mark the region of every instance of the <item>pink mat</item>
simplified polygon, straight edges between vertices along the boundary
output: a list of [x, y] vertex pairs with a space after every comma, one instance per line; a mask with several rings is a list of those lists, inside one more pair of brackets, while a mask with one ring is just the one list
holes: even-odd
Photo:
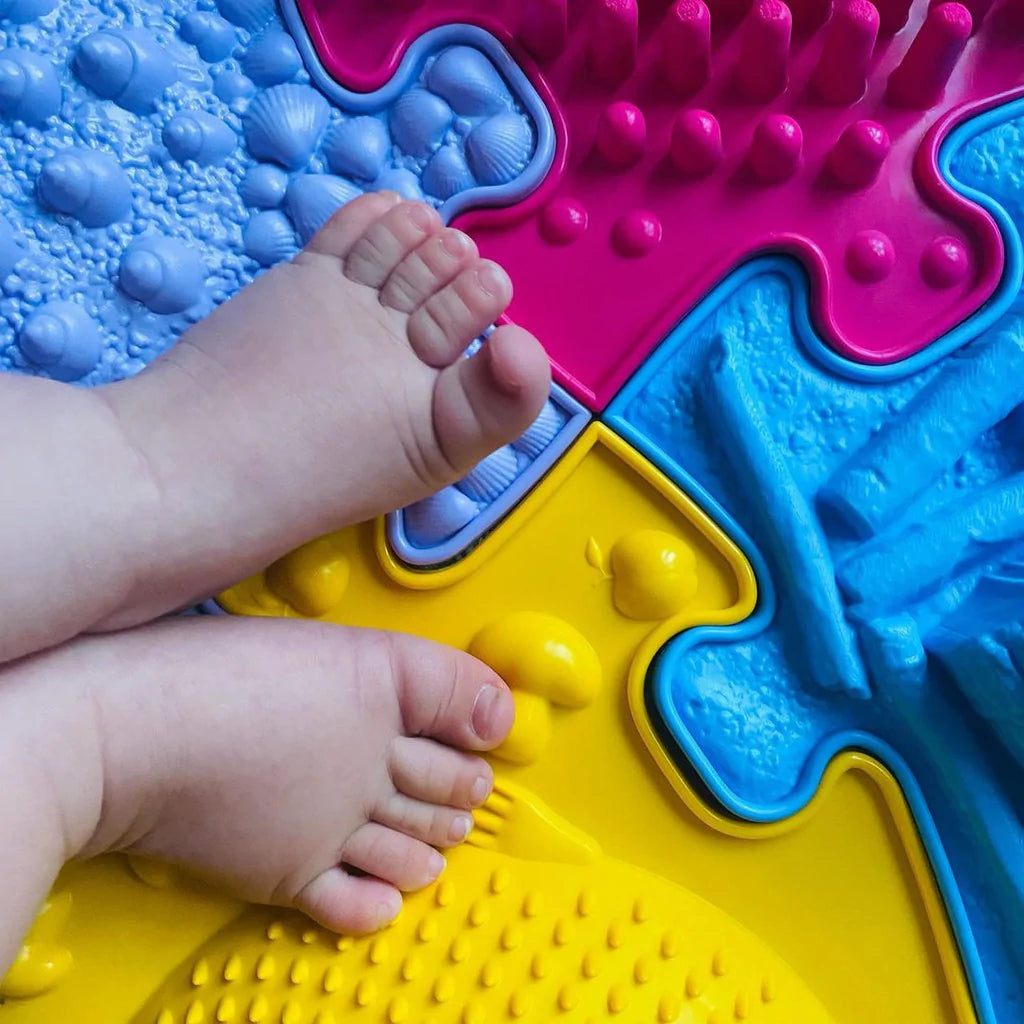
[[487, 5], [451, 0], [363, 0], [339, 5], [329, 0], [299, 0], [300, 10], [327, 70], [345, 85], [367, 91], [388, 80], [410, 41], [441, 23], [468, 22], [488, 29], [513, 51], [550, 107], [559, 137], [558, 154], [548, 178], [535, 194], [511, 209], [475, 211], [462, 218], [485, 254], [505, 264], [517, 286], [511, 316], [542, 338], [567, 387], [591, 407], [601, 409], [673, 325], [734, 267], [754, 254], [777, 250], [797, 255], [811, 274], [815, 325], [835, 351], [860, 363], [887, 364], [918, 352], [978, 309], [993, 293], [1002, 271], [1003, 242], [990, 215], [949, 188], [936, 167], [938, 147], [952, 126], [970, 114], [1024, 92], [1024, 0], [933, 5], [917, 0], [909, 11], [902, 0], [880, 0], [878, 14], [867, 0], [844, 0], [831, 16], [823, 0], [794, 0], [792, 13], [780, 0], [761, 0], [752, 7], [727, 0], [687, 0], [645, 3], [638, 13], [635, 0], [594, 0], [566, 5], [564, 0], [497, 0]]

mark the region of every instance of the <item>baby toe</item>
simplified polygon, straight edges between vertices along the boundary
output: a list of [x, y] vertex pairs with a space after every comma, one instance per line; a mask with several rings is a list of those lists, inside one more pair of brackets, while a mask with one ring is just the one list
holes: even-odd
[[452, 281], [424, 301], [410, 316], [407, 331], [412, 347], [423, 361], [434, 366], [446, 366], [453, 362], [466, 347], [504, 312], [513, 296], [510, 278], [499, 265], [487, 260], [478, 260], [463, 268]]
[[323, 872], [304, 887], [294, 900], [295, 907], [330, 931], [361, 934], [372, 932], [388, 924], [398, 915], [402, 905], [401, 895], [393, 885], [371, 877], [356, 877], [336, 867]]
[[461, 269], [477, 258], [477, 250], [474, 242], [465, 233], [453, 228], [445, 228], [425, 241], [399, 263], [381, 289], [380, 300], [383, 304], [401, 312], [411, 313], [438, 291], [454, 279]]
[[434, 425], [438, 442], [452, 467], [464, 473], [497, 448], [515, 439], [530, 425], [539, 413], [550, 391], [550, 364], [539, 342], [529, 333], [514, 325], [506, 324], [498, 328], [472, 358], [458, 360], [442, 371], [435, 386]]
[[405, 634], [386, 634], [389, 642], [390, 668], [395, 685], [404, 732], [407, 736], [429, 737], [456, 746], [477, 750], [490, 749], [502, 741], [511, 727], [515, 712], [513, 700], [507, 686], [482, 662], [461, 651]]
[[375, 288], [381, 287], [403, 259], [442, 227], [440, 218], [436, 211], [420, 202], [402, 202], [389, 209], [367, 227], [365, 231], [351, 246], [345, 260], [345, 274], [350, 280]]
[[389, 762], [390, 775], [395, 786], [401, 794], [419, 801], [467, 810], [482, 804], [493, 789], [493, 771], [483, 759], [454, 750], [430, 739], [399, 737], [392, 746]]
[[435, 847], [449, 847], [457, 845], [465, 840], [473, 826], [473, 818], [469, 812], [412, 799], [397, 792], [384, 802], [373, 814], [373, 819], [376, 823]]
[[352, 200], [339, 208], [309, 242], [306, 251], [345, 260], [354, 245], [368, 230], [377, 221], [401, 200], [395, 193], [368, 193]]
[[369, 822], [356, 830], [346, 843], [342, 852], [343, 863], [391, 884], [401, 891], [413, 891], [431, 884], [444, 870], [446, 862], [442, 854], [428, 844], [375, 822]]

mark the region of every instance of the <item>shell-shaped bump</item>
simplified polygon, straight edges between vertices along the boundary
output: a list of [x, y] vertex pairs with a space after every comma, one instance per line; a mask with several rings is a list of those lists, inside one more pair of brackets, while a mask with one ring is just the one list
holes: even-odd
[[179, 26], [179, 34], [183, 40], [195, 46], [200, 56], [206, 61], [212, 63], [225, 59], [232, 53], [237, 42], [237, 33], [235, 28], [223, 18], [210, 11], [193, 11], [184, 17]]
[[242, 58], [242, 67], [248, 77], [259, 86], [266, 87], [284, 83], [295, 77], [302, 65], [302, 60], [291, 36], [277, 28], [268, 27], [251, 41]]
[[258, 31], [270, 22], [275, 15], [275, 0], [217, 0], [217, 7], [223, 17], [233, 24], [253, 33]]
[[405, 168], [388, 168], [373, 182], [373, 189], [377, 191], [388, 190], [396, 193], [404, 199], [412, 201], [423, 201], [425, 197], [421, 188], [419, 178], [411, 171]]
[[477, 504], [455, 487], [450, 486], [406, 508], [403, 512], [405, 532], [410, 542], [416, 547], [427, 548], [447, 540], [472, 521], [479, 512]]
[[308, 86], [296, 84], [281, 84], [270, 88], [260, 94], [251, 102], [242, 119], [247, 147], [254, 157], [272, 160], [291, 170], [297, 170], [308, 162], [322, 135], [329, 117], [329, 106], [322, 94]]
[[472, 47], [460, 45], [447, 48], [434, 61], [426, 75], [426, 85], [433, 92], [444, 98], [457, 114], [471, 117], [486, 116], [509, 110], [512, 106], [512, 97], [505, 83], [488, 57], [479, 50]]
[[98, 325], [81, 306], [68, 301], [56, 300], [42, 305], [28, 317], [18, 337], [18, 346], [25, 357], [31, 364], [44, 369], [51, 378], [63, 381], [79, 380], [94, 368], [101, 354], [103, 341]]
[[427, 157], [439, 146], [453, 119], [453, 111], [442, 98], [422, 88], [414, 88], [403, 94], [395, 103], [390, 112], [389, 121], [392, 137], [400, 149], [408, 155], [418, 158]]
[[37, 185], [39, 197], [48, 206], [54, 210], [74, 217], [87, 227], [105, 226], [122, 218], [128, 213], [131, 205], [131, 190], [128, 178], [114, 157], [108, 153], [83, 147], [70, 147], [55, 154], [43, 167]]
[[456, 484], [459, 490], [475, 501], [482, 503], [490, 503], [506, 491], [518, 473], [518, 464], [515, 453], [509, 446], [504, 446], [489, 455]]
[[552, 401], [548, 400], [535, 420], [519, 438], [512, 442], [512, 447], [533, 459], [537, 458], [548, 446], [564, 424], [565, 418]]
[[26, 254], [15, 229], [5, 217], [0, 216], [0, 280], [6, 277], [13, 269], [19, 260]]
[[246, 174], [240, 185], [240, 195], [246, 206], [270, 209], [280, 206], [284, 199], [289, 181], [288, 173], [275, 164], [264, 163], [255, 165]]
[[532, 155], [534, 143], [532, 130], [526, 118], [518, 114], [507, 112], [491, 117], [477, 125], [467, 137], [466, 144], [468, 164], [478, 181], [485, 185], [501, 185], [512, 181], [525, 170]]
[[338, 208], [361, 194], [360, 189], [345, 179], [331, 175], [305, 174], [294, 178], [287, 189], [284, 206], [302, 244], [306, 244]]
[[146, 32], [132, 29], [101, 30], [86, 36], [79, 45], [73, 63], [75, 73], [81, 82], [102, 98], [110, 99], [125, 109], [138, 113], [149, 112], [163, 92], [177, 77], [176, 67], [167, 49]]
[[0, 51], [0, 114], [11, 120], [20, 120], [31, 125], [42, 125], [61, 108], [62, 93], [54, 65], [44, 57], [26, 50], [12, 48]]
[[292, 257], [298, 250], [295, 233], [289, 218], [281, 210], [266, 210], [258, 213], [251, 218], [243, 233], [243, 244], [245, 253], [264, 267], [269, 267]]
[[119, 282], [123, 291], [156, 313], [169, 314], [180, 312], [193, 305], [202, 294], [206, 273], [202, 259], [196, 250], [173, 238], [160, 235], [148, 235], [134, 240], [124, 252], [119, 268]]
[[476, 185], [476, 181], [468, 165], [460, 147], [453, 145], [446, 145], [438, 149], [425, 166], [422, 179], [423, 188], [430, 195], [445, 200]]
[[386, 125], [379, 118], [368, 116], [358, 116], [336, 123], [329, 131], [324, 143], [324, 151], [329, 167], [336, 173], [369, 181], [375, 179], [382, 171], [389, 153], [391, 142]]
[[4, 19], [17, 24], [24, 24], [35, 20], [48, 14], [56, 8], [58, 0], [0, 0], [0, 19]]
[[235, 148], [237, 141], [236, 133], [221, 119], [204, 111], [190, 111], [177, 114], [168, 121], [163, 130], [162, 139], [169, 152], [180, 163], [190, 159], [203, 166], [221, 163]]

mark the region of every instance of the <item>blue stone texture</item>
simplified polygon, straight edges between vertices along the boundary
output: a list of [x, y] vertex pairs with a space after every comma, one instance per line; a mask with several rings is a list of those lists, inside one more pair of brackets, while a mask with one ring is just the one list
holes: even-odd
[[[759, 601], [754, 616], [737, 626], [696, 629], [676, 637], [658, 657], [648, 685], [648, 705], [682, 763], [695, 772], [725, 809], [748, 820], [769, 821], [791, 816], [812, 798], [828, 762], [844, 748], [871, 752], [897, 775], [915, 815], [959, 941], [981, 1021], [1024, 1020], [1024, 558], [1024, 300], [1018, 293], [1006, 313], [972, 342], [911, 377], [875, 382], [840, 377], [818, 359], [821, 343], [809, 321], [808, 280], [795, 261], [773, 256], [741, 267], [680, 324], [609, 407], [606, 419], [682, 485], [742, 546], [758, 575]], [[1024, 218], [1024, 102], [984, 114], [950, 156], [953, 177], [999, 205], [1009, 250], [1019, 251]]]
[[[376, 94], [355, 95], [326, 80], [321, 66], [304, 67], [300, 50], [313, 58], [307, 39], [293, 39], [274, 0], [133, 0], [129, 3], [106, 0], [19, 0], [0, 5], [0, 369], [95, 385], [132, 375], [169, 347], [180, 334], [268, 267], [293, 255], [338, 206], [366, 190], [388, 187], [438, 207], [447, 220], [466, 203], [513, 202], [537, 185], [550, 163], [551, 129], [539, 100], [493, 39], [473, 30], [442, 30], [414, 45], [395, 78]], [[53, 317], [25, 332], [37, 311], [51, 303], [75, 304], [83, 315]]]

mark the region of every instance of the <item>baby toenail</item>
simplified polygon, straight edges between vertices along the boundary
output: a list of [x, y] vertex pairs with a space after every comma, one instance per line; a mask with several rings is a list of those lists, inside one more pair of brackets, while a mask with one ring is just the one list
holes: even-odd
[[474, 782], [471, 787], [470, 796], [471, 802], [473, 806], [477, 806], [482, 805], [490, 794], [491, 790], [491, 784], [486, 776], [480, 775]]
[[454, 257], [460, 256], [466, 251], [467, 243], [467, 238], [462, 232], [455, 230], [443, 232], [441, 239], [441, 244], [444, 250], [450, 255]]
[[402, 908], [403, 902], [400, 892], [394, 891], [385, 899], [380, 902], [380, 918], [386, 923], [396, 919]]
[[453, 821], [449, 831], [449, 838], [452, 842], [461, 843], [466, 839], [473, 827], [473, 818], [469, 815], [459, 815]]
[[428, 863], [428, 871], [432, 879], [435, 879], [441, 875], [447, 866], [447, 862], [444, 856], [435, 850], [431, 852]]
[[473, 729], [480, 738], [486, 741], [499, 738], [495, 735], [495, 717], [500, 702], [501, 694], [497, 687], [488, 683], [479, 692], [474, 704], [471, 717]]
[[433, 224], [433, 217], [429, 208], [419, 203], [410, 203], [408, 216], [413, 225], [423, 231], [428, 230]]
[[477, 277], [480, 288], [488, 295], [493, 296], [501, 295], [508, 291], [509, 281], [507, 274], [497, 265], [487, 263], [477, 271]]

